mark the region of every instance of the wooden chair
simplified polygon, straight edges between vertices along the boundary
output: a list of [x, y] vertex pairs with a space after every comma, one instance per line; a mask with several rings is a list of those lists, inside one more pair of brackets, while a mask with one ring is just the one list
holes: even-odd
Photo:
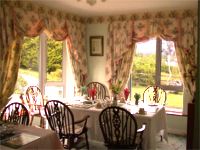
[[130, 112], [123, 108], [115, 106], [105, 108], [101, 113], [100, 112], [99, 119], [100, 126], [104, 139], [105, 146], [109, 149], [134, 149], [139, 148], [137, 149], [142, 149], [143, 133], [145, 129], [145, 124], [142, 125], [142, 128], [138, 129], [138, 126], [135, 117]]
[[[96, 99], [105, 99], [107, 97], [106, 88], [102, 83], [96, 82], [91, 82], [87, 84], [87, 88], [88, 90], [91, 89], [96, 89]], [[88, 92], [88, 96], [91, 96], [89, 94]]]
[[143, 99], [145, 104], [146, 103], [149, 105], [153, 105], [157, 104], [165, 106], [167, 98], [166, 91], [160, 87], [156, 85], [152, 86], [150, 86], [146, 88], [143, 94]]
[[42, 112], [44, 108], [44, 103], [43, 96], [39, 87], [35, 86], [29, 86], [26, 91], [26, 100], [29, 107], [29, 111], [31, 119], [30, 124], [31, 126], [33, 122], [35, 116], [40, 117], [40, 126], [44, 128], [44, 124], [45, 118]]
[[22, 103], [14, 102], [6, 106], [3, 110], [1, 114], [0, 120], [18, 125], [18, 124], [29, 125], [29, 113], [27, 109]]
[[[89, 146], [87, 133], [88, 129], [86, 125], [87, 124], [87, 120], [89, 117], [90, 116], [86, 116], [82, 119], [77, 121], [75, 121], [74, 116], [72, 112], [68, 106], [62, 102], [61, 102], [57, 100], [51, 100], [47, 102], [45, 106], [45, 111], [46, 117], [48, 121], [50, 128], [56, 132], [59, 136], [59, 137], [62, 141], [64, 148], [68, 148], [69, 149], [74, 148], [72, 147], [78, 148], [78, 142], [81, 136], [82, 135], [84, 134], [85, 136], [86, 144], [81, 146], [86, 146], [88, 150], [89, 148]], [[67, 139], [67, 143], [66, 145], [66, 141]]]

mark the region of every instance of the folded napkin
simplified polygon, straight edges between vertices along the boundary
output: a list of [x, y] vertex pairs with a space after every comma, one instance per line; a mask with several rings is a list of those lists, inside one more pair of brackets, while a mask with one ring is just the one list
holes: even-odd
[[124, 94], [125, 100], [127, 100], [130, 93], [130, 90], [127, 88], [124, 89]]
[[93, 89], [88, 89], [89, 97], [93, 99], [91, 100], [94, 100], [94, 96], [95, 98], [97, 91], [96, 93], [96, 88], [91, 88]]

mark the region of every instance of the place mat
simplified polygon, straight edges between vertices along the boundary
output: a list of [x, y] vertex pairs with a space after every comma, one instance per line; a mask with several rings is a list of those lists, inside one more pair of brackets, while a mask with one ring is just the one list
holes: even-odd
[[38, 136], [27, 133], [20, 133], [18, 134], [17, 134], [13, 136], [9, 137], [9, 138], [3, 141], [2, 142], [1, 144], [9, 147], [17, 149], [18, 148], [31, 142], [35, 140], [41, 138]]
[[10, 132], [12, 131], [8, 132], [7, 131], [5, 132], [1, 132], [0, 135], [0, 143], [3, 143], [1, 142], [11, 137], [12, 136], [13, 136], [17, 133], [13, 132]]
[[94, 106], [93, 104], [74, 104], [72, 105], [71, 106], [71, 107], [80, 108], [88, 109]]

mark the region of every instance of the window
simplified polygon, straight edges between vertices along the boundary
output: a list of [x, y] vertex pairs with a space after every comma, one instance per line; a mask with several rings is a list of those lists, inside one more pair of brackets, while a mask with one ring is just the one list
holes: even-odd
[[[49, 99], [57, 98], [55, 99], [66, 97], [66, 88], [74, 89], [74, 84], [73, 80], [72, 69], [70, 66], [70, 61], [66, 60], [67, 56], [67, 46], [65, 41], [56, 41], [47, 37], [43, 32], [40, 36], [33, 38], [25, 37], [24, 42], [22, 46], [21, 59], [17, 82], [15, 89], [15, 94], [24, 93], [27, 87], [31, 85], [35, 85], [40, 87], [44, 95], [48, 96]], [[70, 87], [66, 85], [66, 78], [70, 83]], [[65, 74], [68, 70], [68, 75]], [[68, 76], [70, 74], [70, 80]]]
[[15, 88], [15, 93], [24, 93], [22, 92], [27, 89], [25, 88], [30, 85], [34, 85], [39, 86], [39, 54], [40, 56], [39, 49], [39, 37], [31, 38], [29, 38], [25, 37], [23, 43], [22, 48], [20, 65], [17, 82]]
[[46, 51], [47, 49], [46, 56], [46, 72], [43, 74], [47, 75], [45, 77], [46, 81], [45, 86], [45, 92], [47, 96], [54, 99], [56, 98], [60, 98], [64, 97], [65, 81], [65, 69], [63, 69], [63, 63], [65, 59], [65, 56], [66, 54], [64, 50], [65, 48], [64, 42], [60, 41], [56, 41], [47, 37], [45, 37], [46, 39]]
[[156, 84], [162, 87], [167, 93], [167, 101], [166, 106], [170, 107], [179, 108], [183, 109], [183, 85], [182, 83], [178, 65], [175, 51], [174, 42], [172, 41], [166, 41], [162, 39], [157, 38], [153, 38], [148, 41], [144, 42], [139, 42], [136, 44], [136, 48], [132, 71], [131, 77], [130, 83], [131, 81], [132, 90], [131, 99], [134, 99], [133, 95], [135, 94], [133, 93], [140, 93], [142, 98], [144, 90], [147, 86], [151, 85]]

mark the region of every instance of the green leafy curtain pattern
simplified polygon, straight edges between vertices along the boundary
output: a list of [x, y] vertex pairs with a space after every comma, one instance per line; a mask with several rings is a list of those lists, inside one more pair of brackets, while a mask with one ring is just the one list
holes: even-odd
[[[108, 78], [108, 80], [112, 78], [113, 74], [116, 78], [115, 80], [125, 80], [122, 75], [120, 78], [115, 76], [115, 72], [121, 72], [123, 74], [121, 69], [118, 64], [118, 60], [120, 59], [119, 54], [121, 55], [119, 51], [125, 51], [117, 47], [118, 43], [117, 38], [120, 37], [124, 38], [122, 34], [127, 32], [127, 36], [132, 36], [132, 43], [135, 43], [139, 41], [143, 41], [153, 37], [160, 37], [166, 40], [171, 40], [175, 42], [176, 52], [179, 66], [180, 70], [183, 80], [185, 88], [189, 91], [190, 94], [193, 98], [196, 89], [195, 86], [196, 75], [197, 69], [197, 15], [195, 11], [189, 10], [182, 11], [171, 11], [167, 12], [147, 13], [140, 14], [136, 15], [129, 16], [124, 20], [129, 20], [131, 19], [133, 23], [131, 31], [128, 34], [126, 28], [120, 28], [124, 31], [119, 30], [120, 25], [116, 26], [114, 25], [117, 20], [121, 20], [120, 17], [114, 19], [115, 21], [110, 22], [108, 26], [112, 26], [112, 31], [109, 27], [108, 33], [109, 31], [109, 37], [108, 41], [109, 49], [107, 56], [107, 61], [110, 66], [111, 67], [107, 66], [106, 70], [106, 74]], [[126, 41], [123, 46], [126, 47]], [[117, 24], [122, 24], [122, 20], [121, 22]], [[116, 34], [113, 34], [115, 30]], [[131, 64], [131, 58], [129, 62]], [[189, 100], [192, 101], [193, 99]], [[134, 44], [131, 45], [134, 46]]]
[[86, 76], [87, 72], [86, 61], [86, 52], [84, 47], [85, 41], [84, 42], [85, 32], [85, 26], [81, 17], [76, 16], [67, 14], [60, 11], [55, 10], [33, 4], [29, 2], [21, 1], [7, 1], [3, 0], [1, 3], [1, 12], [0, 16], [1, 28], [1, 34], [0, 41], [2, 42], [1, 47], [1, 58], [0, 62], [1, 66], [0, 77], [1, 82], [0, 93], [0, 109], [8, 102], [8, 97], [13, 93], [17, 77], [19, 65], [20, 55], [21, 51], [20, 48], [22, 44], [22, 40], [24, 36], [33, 37], [37, 36], [45, 30], [49, 36], [56, 40], [61, 41], [67, 39], [69, 39], [71, 43], [71, 55], [77, 54], [79, 59], [74, 59], [74, 72], [76, 81], [79, 88], [82, 81], [82, 77]]

